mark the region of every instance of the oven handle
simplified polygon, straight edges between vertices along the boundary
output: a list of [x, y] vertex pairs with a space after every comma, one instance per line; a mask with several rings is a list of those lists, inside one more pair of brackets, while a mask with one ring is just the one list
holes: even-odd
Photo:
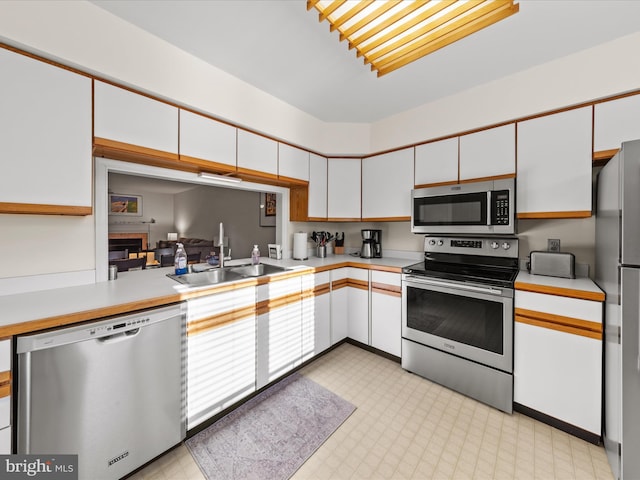
[[413, 282], [429, 285], [456, 289], [482, 293], [498, 296], [503, 296], [503, 290], [489, 287], [481, 287], [470, 285], [465, 285], [457, 283], [452, 283], [436, 280], [428, 279], [421, 277], [409, 275], [405, 277]]

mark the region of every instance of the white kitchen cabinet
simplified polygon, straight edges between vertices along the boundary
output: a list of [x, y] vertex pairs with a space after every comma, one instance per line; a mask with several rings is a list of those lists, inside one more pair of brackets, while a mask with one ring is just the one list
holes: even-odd
[[58, 67], [0, 48], [0, 109], [0, 155], [2, 159], [2, 173], [0, 177], [0, 202], [52, 206], [87, 207], [80, 214], [91, 214], [92, 198], [92, 145], [91, 118], [92, 114], [91, 79]]
[[374, 269], [371, 273], [371, 346], [398, 357], [401, 356], [401, 275], [397, 273], [376, 271]]
[[458, 181], [458, 137], [454, 137], [421, 145], [415, 147], [415, 186], [445, 183], [454, 183]]
[[327, 219], [327, 183], [328, 178], [327, 167], [327, 158], [314, 154], [310, 154], [309, 163], [308, 209], [308, 217], [311, 219]]
[[187, 396], [188, 400], [187, 415], [187, 428], [192, 428], [255, 391], [256, 387], [256, 317], [254, 308], [256, 297], [255, 287], [251, 286], [211, 295], [187, 301]]
[[278, 173], [279, 177], [291, 178], [296, 180], [309, 181], [309, 152], [283, 143], [278, 143]]
[[411, 215], [411, 191], [414, 186], [414, 148], [409, 148], [389, 153], [366, 158], [362, 160], [362, 219], [398, 218], [409, 219]]
[[622, 142], [633, 140], [640, 139], [640, 94], [596, 104], [594, 114], [594, 152], [606, 150], [619, 149]]
[[0, 340], [0, 374], [2, 378], [2, 382], [0, 385], [0, 454], [11, 454], [12, 425], [11, 416], [12, 407], [11, 386], [11, 339]]
[[517, 210], [520, 217], [544, 216], [551, 213], [559, 217], [572, 217], [589, 216], [591, 211], [592, 173], [592, 107], [583, 107], [518, 123], [517, 164]]
[[330, 347], [331, 343], [331, 306], [330, 273], [326, 271], [311, 275], [307, 275], [302, 278], [302, 360], [306, 361]]
[[361, 159], [343, 158], [330, 158], [328, 162], [328, 218], [339, 220], [360, 220], [361, 216]]
[[137, 93], [102, 82], [95, 80], [94, 91], [94, 136], [101, 138], [178, 155], [178, 129], [179, 113], [178, 108]]
[[[258, 389], [279, 378], [302, 363], [302, 324], [301, 277], [294, 277], [257, 286], [258, 315], [257, 336], [257, 385]], [[277, 305], [271, 308], [270, 304]]]
[[192, 112], [180, 110], [180, 139], [179, 148], [181, 157], [186, 156], [196, 160], [204, 160], [212, 163], [212, 167], [219, 163], [233, 171], [236, 167], [236, 142], [237, 128]]
[[348, 337], [348, 294], [347, 283], [348, 267], [336, 269], [330, 271], [331, 284], [331, 344], [333, 345]]
[[10, 427], [6, 427], [0, 430], [0, 454], [8, 455], [11, 454], [11, 439], [12, 433]]
[[602, 302], [515, 290], [515, 302], [516, 321], [514, 328], [514, 402], [599, 436], [601, 432], [602, 361], [602, 340], [601, 336], [602, 316]]
[[464, 180], [507, 175], [515, 175], [516, 136], [514, 123], [481, 131], [461, 136], [459, 147], [459, 173], [460, 181]]
[[262, 136], [240, 129], [239, 128], [237, 142], [237, 163], [238, 169], [244, 169], [253, 172], [260, 172], [277, 176], [278, 174], [278, 143], [266, 137]]
[[348, 321], [348, 337], [369, 346], [369, 271], [364, 269], [349, 267], [348, 272], [348, 307], [347, 311]]

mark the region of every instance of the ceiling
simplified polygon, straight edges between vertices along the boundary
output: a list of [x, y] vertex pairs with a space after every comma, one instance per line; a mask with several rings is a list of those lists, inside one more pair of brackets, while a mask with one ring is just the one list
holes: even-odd
[[380, 78], [338, 39], [338, 32], [330, 33], [327, 22], [319, 23], [316, 10], [306, 11], [306, 0], [90, 0], [94, 4], [323, 121], [370, 123], [499, 78], [635, 32], [640, 31], [640, 0], [521, 0], [519, 13]]

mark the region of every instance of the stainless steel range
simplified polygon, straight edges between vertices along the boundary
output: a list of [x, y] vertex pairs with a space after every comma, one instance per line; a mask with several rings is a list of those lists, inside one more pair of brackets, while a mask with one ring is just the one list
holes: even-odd
[[514, 282], [518, 272], [518, 240], [514, 238], [483, 238], [427, 236], [425, 240], [425, 261], [403, 269], [402, 282], [402, 368], [460, 392], [508, 413], [512, 413], [513, 393], [513, 302]]

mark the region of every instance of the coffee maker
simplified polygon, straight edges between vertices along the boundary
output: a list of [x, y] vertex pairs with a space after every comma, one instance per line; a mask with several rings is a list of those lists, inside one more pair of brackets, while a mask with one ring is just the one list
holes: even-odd
[[363, 242], [360, 253], [361, 258], [382, 258], [381, 243], [381, 230], [361, 229], [361, 234]]

